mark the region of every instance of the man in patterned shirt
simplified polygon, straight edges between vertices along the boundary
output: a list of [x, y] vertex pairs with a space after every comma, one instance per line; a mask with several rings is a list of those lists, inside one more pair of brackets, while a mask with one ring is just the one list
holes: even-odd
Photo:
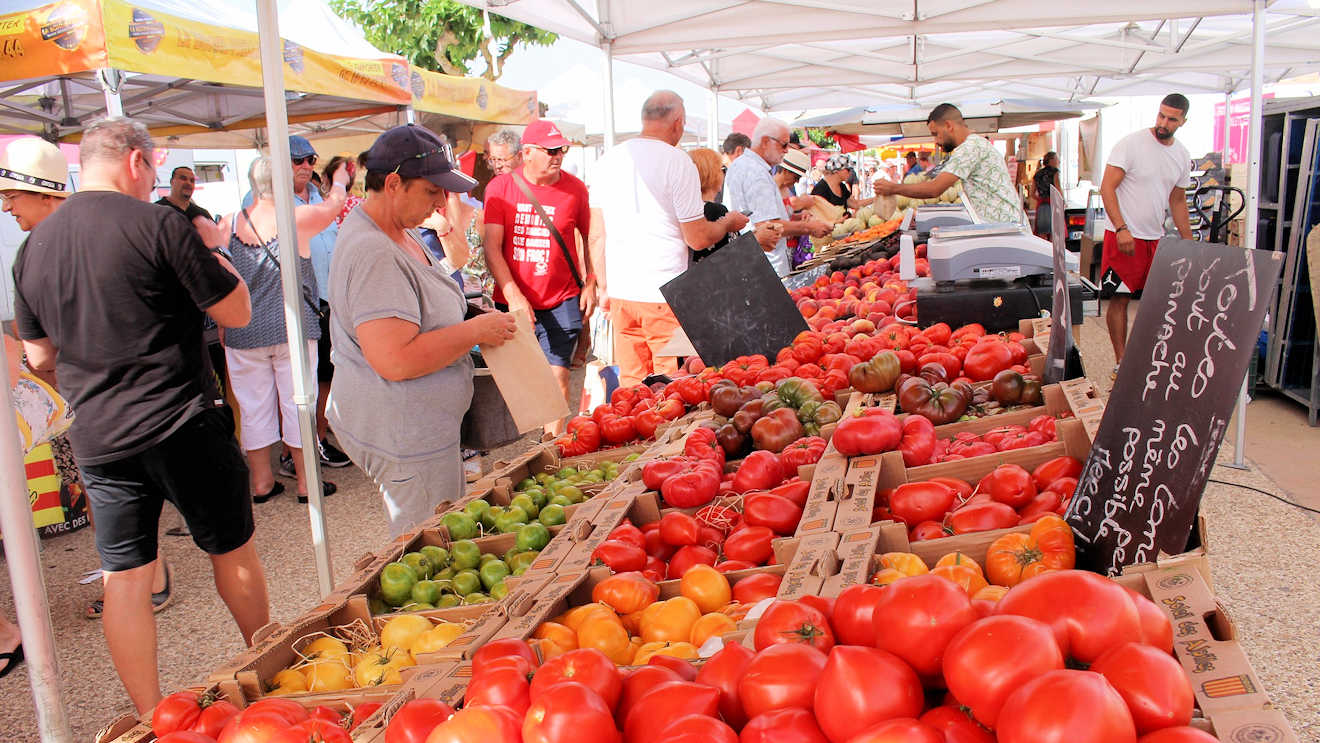
[[959, 181], [978, 222], [983, 223], [1026, 222], [1021, 200], [1005, 165], [1003, 156], [989, 140], [972, 132], [966, 125], [958, 108], [945, 102], [933, 109], [928, 118], [928, 127], [936, 142], [945, 153], [951, 153], [933, 179], [921, 183], [905, 184], [877, 181], [875, 185], [877, 195], [900, 195], [918, 199], [935, 198]]

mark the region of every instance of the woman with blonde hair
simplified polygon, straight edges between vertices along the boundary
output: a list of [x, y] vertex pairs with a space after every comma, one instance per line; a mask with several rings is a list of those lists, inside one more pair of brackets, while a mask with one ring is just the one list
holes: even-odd
[[[707, 221], [717, 221], [728, 213], [728, 207], [714, 200], [724, 187], [724, 166], [721, 156], [713, 150], [705, 148], [695, 148], [688, 153], [698, 170], [702, 198], [705, 203], [704, 215]], [[782, 228], [777, 221], [768, 221], [757, 224], [754, 234], [763, 247], [767, 245], [773, 246], [781, 236]], [[734, 233], [730, 233], [710, 247], [699, 251], [690, 249], [690, 258], [694, 263], [708, 257], [721, 248], [728, 244]]]

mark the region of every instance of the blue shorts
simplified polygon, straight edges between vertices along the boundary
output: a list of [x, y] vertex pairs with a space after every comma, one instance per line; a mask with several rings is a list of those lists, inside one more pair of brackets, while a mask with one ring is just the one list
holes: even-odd
[[[536, 320], [535, 331], [542, 350], [551, 366], [570, 369], [582, 329], [582, 321], [579, 296], [574, 296], [551, 308], [543, 310], [534, 310]], [[508, 311], [507, 305], [497, 303], [496, 307], [501, 311]]]

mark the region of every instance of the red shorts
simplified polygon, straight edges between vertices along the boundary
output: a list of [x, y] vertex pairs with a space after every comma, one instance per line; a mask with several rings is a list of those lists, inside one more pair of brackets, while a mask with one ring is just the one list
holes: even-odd
[[1101, 269], [1101, 296], [1106, 298], [1118, 295], [1127, 295], [1139, 299], [1150, 271], [1159, 241], [1134, 238], [1134, 252], [1130, 255], [1121, 252], [1118, 248], [1116, 234], [1111, 230], [1107, 230], [1104, 235]]

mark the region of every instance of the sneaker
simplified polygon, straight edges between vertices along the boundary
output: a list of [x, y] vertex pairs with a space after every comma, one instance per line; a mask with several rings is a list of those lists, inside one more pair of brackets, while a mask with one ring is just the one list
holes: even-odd
[[471, 483], [475, 482], [481, 479], [483, 472], [481, 459], [479, 456], [468, 459], [463, 462], [464, 473], [466, 482]]
[[[337, 487], [334, 482], [327, 481], [323, 481], [323, 497], [327, 497], [337, 492]], [[300, 493], [297, 497], [298, 503], [305, 504], [309, 502], [309, 497]]]
[[319, 449], [320, 461], [322, 465], [334, 468], [346, 467], [351, 464], [350, 458], [342, 451], [330, 443], [325, 439], [321, 439], [319, 443]]
[[297, 475], [292, 455], [286, 452], [280, 455], [279, 466], [278, 472], [280, 476], [292, 479], [296, 479]]

